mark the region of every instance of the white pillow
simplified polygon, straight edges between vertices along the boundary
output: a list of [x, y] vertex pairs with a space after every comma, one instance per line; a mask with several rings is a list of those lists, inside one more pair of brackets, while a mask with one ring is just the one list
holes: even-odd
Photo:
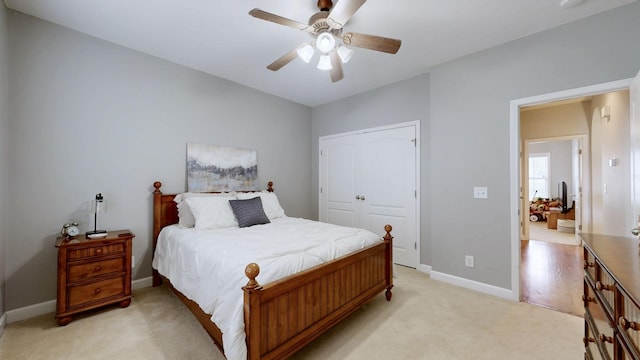
[[185, 199], [193, 197], [211, 197], [230, 196], [236, 199], [235, 192], [229, 193], [196, 193], [189, 192], [185, 193], [178, 194], [174, 197], [174, 201], [177, 205], [179, 224], [184, 227], [195, 227], [195, 219]]
[[236, 197], [228, 196], [210, 196], [206, 197], [201, 196], [197, 197], [188, 197], [184, 199], [194, 217], [196, 229], [213, 229], [220, 228], [237, 227], [238, 225], [231, 207], [228, 200], [234, 200]]
[[262, 192], [238, 193], [237, 194], [238, 199], [242, 200], [246, 199], [250, 199], [258, 196], [261, 197], [261, 201], [265, 212], [268, 218], [271, 220], [283, 217], [286, 215], [283, 209], [280, 205], [277, 197], [275, 193], [266, 191], [260, 191]]

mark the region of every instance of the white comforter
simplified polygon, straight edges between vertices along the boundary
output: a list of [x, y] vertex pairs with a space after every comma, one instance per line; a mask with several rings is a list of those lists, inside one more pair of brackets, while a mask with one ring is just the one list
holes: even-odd
[[381, 237], [365, 230], [345, 227], [296, 218], [284, 217], [267, 224], [243, 228], [230, 228], [210, 230], [198, 230], [172, 225], [164, 228], [160, 233], [152, 266], [161, 274], [170, 279], [175, 288], [200, 305], [222, 331], [225, 354], [228, 360], [246, 359], [247, 353], [244, 328], [242, 287], [249, 281], [244, 274], [245, 266], [252, 262], [259, 264], [261, 270], [257, 280], [262, 285], [381, 241]]

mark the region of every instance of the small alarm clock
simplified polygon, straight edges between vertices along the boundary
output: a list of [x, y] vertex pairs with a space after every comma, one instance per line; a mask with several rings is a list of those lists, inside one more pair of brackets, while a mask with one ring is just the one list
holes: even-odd
[[73, 222], [63, 225], [63, 226], [61, 230], [61, 235], [65, 237], [70, 238], [77, 236], [80, 232], [80, 230], [77, 222]]

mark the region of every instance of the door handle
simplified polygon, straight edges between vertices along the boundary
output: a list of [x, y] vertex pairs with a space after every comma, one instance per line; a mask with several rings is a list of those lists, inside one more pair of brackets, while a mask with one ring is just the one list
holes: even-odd
[[361, 199], [360, 195], [356, 195], [355, 199], [358, 200], [360, 200]]
[[365, 201], [363, 200], [365, 200], [365, 196], [363, 194], [361, 197], [361, 200]]
[[632, 229], [631, 232], [634, 236], [636, 236], [640, 235], [640, 227], [636, 227]]

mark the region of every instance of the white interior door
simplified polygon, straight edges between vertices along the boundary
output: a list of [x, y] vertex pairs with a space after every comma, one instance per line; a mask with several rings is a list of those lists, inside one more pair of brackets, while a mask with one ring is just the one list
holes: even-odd
[[406, 266], [417, 267], [419, 263], [419, 253], [417, 216], [418, 212], [417, 175], [417, 125], [406, 125], [391, 128], [364, 130], [363, 132], [320, 138], [319, 181], [320, 188], [319, 201], [319, 220], [339, 225], [363, 228], [382, 235], [385, 224], [392, 224], [394, 240], [394, 262]]
[[630, 141], [631, 153], [631, 186], [633, 218], [628, 221], [638, 227], [640, 220], [640, 71], [631, 84], [630, 89], [630, 125], [631, 137]]
[[358, 162], [357, 155], [357, 137], [353, 135], [321, 140], [319, 166], [320, 182], [319, 220], [325, 222], [344, 226], [355, 227], [359, 225], [358, 212], [360, 205], [359, 201], [355, 199], [357, 166]]
[[363, 207], [363, 220], [362, 227], [377, 233], [387, 224], [391, 224], [393, 228], [394, 242], [394, 262], [400, 264], [416, 268], [418, 264], [416, 225], [417, 194], [416, 189], [416, 131], [415, 126], [405, 127], [367, 133], [363, 135], [362, 148], [366, 155], [363, 160], [365, 176], [362, 180], [362, 189], [361, 200]]

